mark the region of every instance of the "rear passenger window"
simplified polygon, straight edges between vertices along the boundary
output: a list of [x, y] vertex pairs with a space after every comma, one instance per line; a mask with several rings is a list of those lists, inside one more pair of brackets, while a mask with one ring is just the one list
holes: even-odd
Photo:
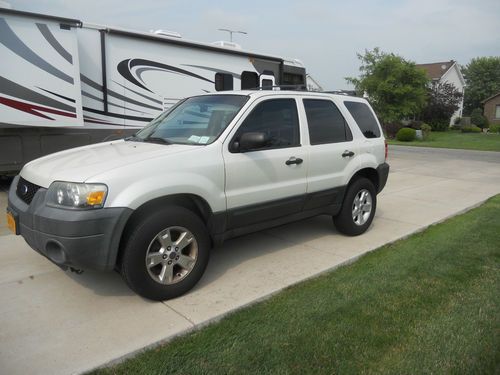
[[381, 134], [380, 129], [374, 116], [371, 110], [365, 103], [349, 101], [344, 101], [345, 106], [353, 117], [357, 124], [360, 129], [366, 138], [378, 138]]
[[343, 142], [352, 140], [352, 135], [348, 126], [344, 118], [335, 104], [328, 100], [304, 99], [303, 101], [306, 113], [308, 124], [310, 143], [312, 145]]
[[294, 99], [274, 99], [259, 103], [252, 111], [244, 121], [238, 130], [234, 140], [237, 141], [242, 134], [248, 132], [262, 132], [266, 134], [270, 140], [266, 149], [300, 146], [299, 125], [296, 103]]

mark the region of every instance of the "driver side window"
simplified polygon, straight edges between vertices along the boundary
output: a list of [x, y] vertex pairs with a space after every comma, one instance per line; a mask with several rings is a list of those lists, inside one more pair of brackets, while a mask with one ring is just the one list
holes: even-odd
[[265, 134], [269, 140], [266, 146], [260, 148], [260, 150], [267, 149], [283, 148], [300, 146], [300, 134], [297, 108], [295, 99], [273, 99], [259, 103], [247, 117], [241, 125], [232, 141], [238, 141], [242, 134], [252, 132], [260, 132]]

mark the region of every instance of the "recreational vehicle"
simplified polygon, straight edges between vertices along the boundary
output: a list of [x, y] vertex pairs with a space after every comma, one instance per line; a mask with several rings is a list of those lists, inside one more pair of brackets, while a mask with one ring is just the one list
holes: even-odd
[[135, 132], [184, 97], [216, 91], [265, 88], [281, 85], [297, 87], [304, 86], [306, 82], [305, 68], [300, 61], [248, 52], [231, 43], [208, 44], [185, 40], [176, 33], [163, 33], [141, 32], [84, 23], [79, 20], [0, 8], [0, 176], [17, 171], [27, 162], [35, 158], [65, 149], [127, 136]]

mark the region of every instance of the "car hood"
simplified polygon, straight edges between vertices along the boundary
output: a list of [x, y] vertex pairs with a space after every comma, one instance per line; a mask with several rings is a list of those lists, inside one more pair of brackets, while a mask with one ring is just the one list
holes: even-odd
[[165, 156], [169, 154], [176, 154], [191, 151], [202, 146], [179, 145], [175, 144], [169, 145], [119, 140], [75, 148], [52, 154], [32, 161], [25, 165], [21, 172], [21, 176], [28, 181], [46, 188], [54, 181], [84, 182], [94, 176], [118, 168], [141, 162], [145, 160]]

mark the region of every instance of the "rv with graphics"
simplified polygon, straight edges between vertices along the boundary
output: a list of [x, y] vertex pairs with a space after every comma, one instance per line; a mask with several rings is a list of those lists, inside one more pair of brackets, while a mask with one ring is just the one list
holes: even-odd
[[176, 33], [145, 33], [84, 23], [78, 20], [0, 8], [0, 175], [18, 171], [28, 161], [47, 154], [69, 148], [112, 139], [122, 138], [135, 132], [184, 97], [216, 91], [267, 88], [277, 85], [305, 86], [306, 72], [300, 61], [248, 52], [228, 43], [206, 44], [184, 40]]

